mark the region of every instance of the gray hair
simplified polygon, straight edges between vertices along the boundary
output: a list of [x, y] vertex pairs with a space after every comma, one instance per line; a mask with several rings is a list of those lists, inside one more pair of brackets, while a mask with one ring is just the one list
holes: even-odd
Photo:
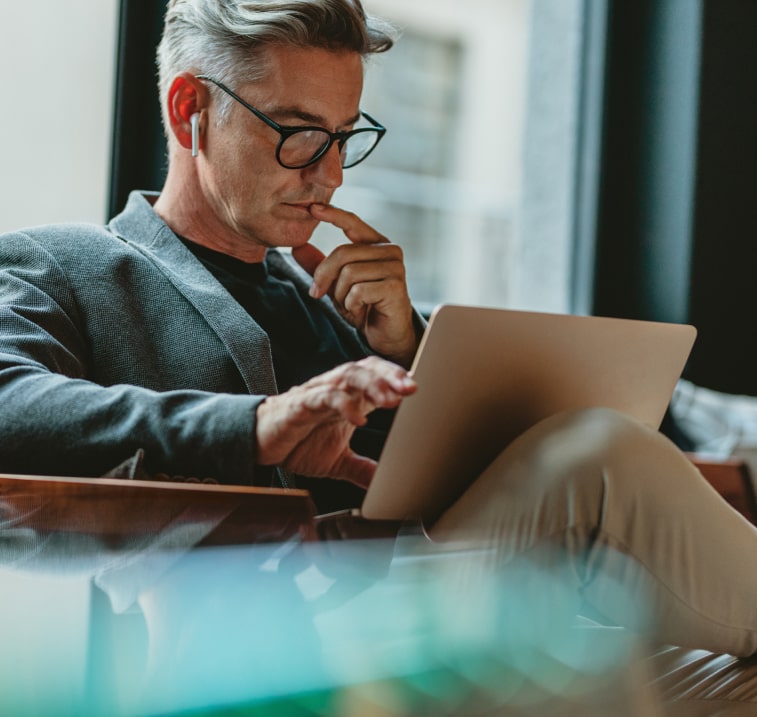
[[[164, 102], [173, 78], [182, 71], [206, 74], [233, 88], [263, 78], [266, 72], [266, 49], [272, 45], [289, 45], [299, 47], [312, 47], [338, 51], [355, 51], [363, 57], [391, 49], [396, 35], [391, 25], [366, 14], [359, 0], [171, 0], [166, 13], [163, 36], [157, 50], [161, 104], [167, 128]], [[220, 122], [225, 117], [232, 98], [211, 88], [218, 103]]]

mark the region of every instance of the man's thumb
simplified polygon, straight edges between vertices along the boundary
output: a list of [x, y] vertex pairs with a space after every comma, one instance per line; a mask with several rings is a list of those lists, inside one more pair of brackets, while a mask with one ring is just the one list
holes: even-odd
[[361, 456], [349, 450], [342, 458], [339, 463], [334, 472], [334, 478], [345, 480], [363, 488], [367, 488], [370, 484], [377, 467], [377, 463], [373, 460], [369, 458]]
[[292, 249], [292, 256], [303, 269], [309, 274], [313, 276], [317, 268], [326, 256], [316, 247], [308, 243]]

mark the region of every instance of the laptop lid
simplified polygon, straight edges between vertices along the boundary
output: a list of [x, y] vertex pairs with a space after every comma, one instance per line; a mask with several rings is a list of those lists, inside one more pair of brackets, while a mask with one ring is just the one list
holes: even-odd
[[512, 440], [539, 421], [559, 412], [594, 407], [613, 408], [658, 429], [697, 334], [693, 326], [608, 318], [551, 314], [442, 304], [433, 313], [412, 368], [419, 390], [401, 403], [361, 509], [363, 516], [373, 519], [435, 518], [458, 498], [465, 489]]

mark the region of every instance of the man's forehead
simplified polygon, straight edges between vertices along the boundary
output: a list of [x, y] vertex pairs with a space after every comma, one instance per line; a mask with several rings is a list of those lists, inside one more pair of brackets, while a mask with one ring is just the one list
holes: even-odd
[[275, 44], [265, 49], [258, 57], [257, 62], [264, 75], [284, 75], [292, 79], [305, 79], [321, 71], [333, 74], [333, 79], [338, 80], [340, 76], [357, 74], [362, 77], [363, 67], [363, 58], [359, 53], [347, 50], [334, 50], [317, 47], [302, 47], [293, 45]]
[[[328, 117], [324, 115], [311, 111], [311, 109], [300, 105], [287, 105], [274, 103], [267, 107], [267, 112], [271, 114], [272, 118], [276, 118], [298, 120], [316, 125], [325, 125], [336, 120], [332, 117]], [[360, 112], [357, 111], [349, 116], [341, 119], [337, 118], [335, 123], [339, 126], [347, 126], [355, 124], [360, 118]]]
[[363, 81], [363, 65], [359, 53], [325, 50], [318, 48], [273, 47], [268, 54], [266, 65], [267, 71], [260, 80], [250, 83], [246, 89], [250, 96], [257, 102], [265, 105], [265, 110], [281, 121], [292, 119], [320, 125], [329, 124], [344, 126], [354, 124], [359, 117], [359, 107]]

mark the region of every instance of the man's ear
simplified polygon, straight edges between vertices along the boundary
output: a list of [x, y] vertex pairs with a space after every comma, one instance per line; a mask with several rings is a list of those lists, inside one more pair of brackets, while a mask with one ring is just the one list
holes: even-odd
[[[184, 71], [175, 77], [169, 89], [167, 101], [167, 117], [171, 131], [181, 148], [198, 150], [202, 148], [202, 138], [203, 134], [202, 121], [203, 110], [207, 109], [209, 94], [203, 82], [197, 79], [193, 74]], [[193, 122], [192, 117], [195, 113], [200, 115], [194, 121], [198, 125], [195, 134], [195, 141], [193, 145]]]

